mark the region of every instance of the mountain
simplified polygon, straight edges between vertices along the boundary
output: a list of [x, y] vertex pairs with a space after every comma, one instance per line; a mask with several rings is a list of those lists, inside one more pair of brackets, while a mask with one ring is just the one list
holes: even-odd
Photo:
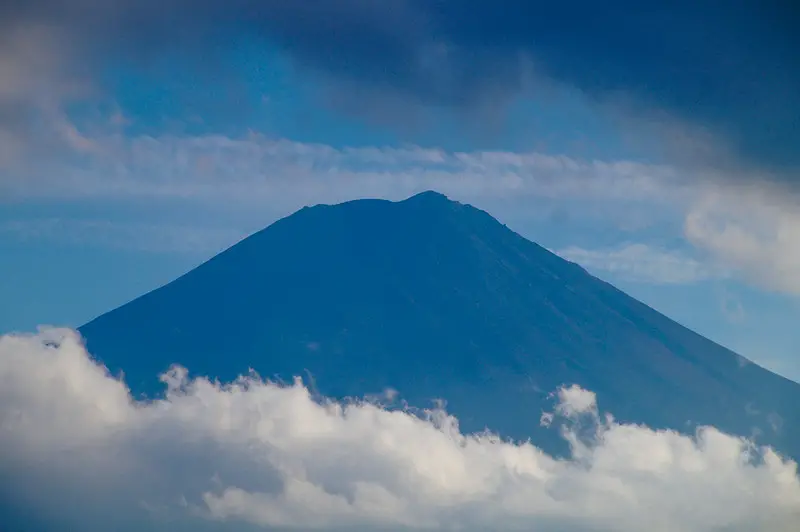
[[597, 393], [600, 406], [622, 420], [685, 431], [708, 423], [724, 431], [758, 438], [791, 456], [800, 458], [800, 385], [776, 375], [688, 329], [507, 228], [485, 212], [428, 191], [403, 201], [363, 200], [305, 208], [255, 234], [178, 279], [80, 327], [90, 351], [115, 372], [121, 369], [135, 394], [155, 394], [162, 388], [156, 377], [174, 362], [187, 366], [193, 373], [228, 380], [253, 368], [264, 377], [313, 376], [313, 383], [322, 394], [338, 397], [361, 396], [393, 388], [414, 406], [430, 406], [433, 399], [443, 397], [466, 431], [492, 429], [512, 438], [530, 438], [546, 448], [556, 450], [558, 437], [539, 426], [541, 412], [552, 407], [547, 394], [563, 384], [578, 384]]

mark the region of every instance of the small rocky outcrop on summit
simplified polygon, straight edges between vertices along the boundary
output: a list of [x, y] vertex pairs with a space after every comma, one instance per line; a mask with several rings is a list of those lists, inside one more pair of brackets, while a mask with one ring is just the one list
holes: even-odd
[[560, 385], [576, 383], [597, 393], [600, 405], [620, 419], [686, 431], [705, 423], [746, 437], [759, 430], [759, 440], [797, 458], [800, 454], [800, 385], [776, 375], [711, 342], [505, 227], [485, 212], [429, 191], [403, 201], [363, 200], [305, 208], [255, 234], [178, 279], [82, 326], [89, 350], [115, 371], [123, 370], [134, 393], [156, 393], [162, 388], [156, 376], [177, 362], [194, 373], [228, 380], [253, 368], [265, 377], [313, 376], [315, 387], [327, 396], [361, 396], [393, 387], [414, 406], [430, 406], [432, 398], [446, 398], [449, 410], [460, 418], [464, 431], [488, 428], [516, 438], [531, 437], [546, 448], [559, 439], [538, 425], [542, 411], [551, 409], [547, 394]]

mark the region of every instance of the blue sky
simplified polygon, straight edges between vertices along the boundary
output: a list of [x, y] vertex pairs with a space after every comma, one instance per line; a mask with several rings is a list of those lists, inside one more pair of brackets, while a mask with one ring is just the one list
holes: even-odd
[[0, 72], [0, 332], [35, 329], [39, 323], [76, 326], [178, 276], [244, 236], [307, 204], [337, 202], [359, 197], [401, 198], [431, 188], [485, 209], [523, 235], [576, 262], [680, 322], [774, 370], [799, 381], [800, 216], [797, 165], [798, 76], [789, 33], [764, 29], [782, 14], [751, 6], [721, 14], [681, 4], [672, 15], [613, 1], [592, 25], [558, 7], [507, 1], [505, 16], [487, 2], [454, 3], [386, 2], [396, 10], [348, 0], [315, 9], [265, 2], [246, 21], [235, 13], [247, 2], [236, 0], [224, 15], [208, 0], [190, 14], [180, 0], [165, 2], [163, 17], [136, 18], [123, 7], [101, 15], [111, 22], [99, 32], [100, 15], [88, 7], [61, 14], [50, 1], [33, 2], [4, 20]]

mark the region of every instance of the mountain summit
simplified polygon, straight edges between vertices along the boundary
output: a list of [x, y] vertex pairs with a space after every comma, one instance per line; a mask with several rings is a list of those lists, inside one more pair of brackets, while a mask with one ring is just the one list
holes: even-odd
[[177, 362], [194, 373], [228, 381], [252, 368], [264, 377], [311, 377], [319, 392], [335, 397], [362, 396], [394, 388], [413, 406], [429, 406], [434, 398], [444, 398], [466, 431], [489, 428], [510, 437], [554, 441], [538, 424], [542, 411], [551, 409], [548, 394], [559, 386], [574, 383], [597, 393], [600, 406], [623, 420], [685, 431], [706, 423], [728, 432], [758, 437], [795, 458], [800, 454], [800, 385], [776, 375], [689, 330], [504, 226], [484, 211], [428, 191], [402, 201], [364, 200], [305, 208], [242, 241], [182, 277], [88, 323], [80, 329], [89, 350], [113, 371], [122, 370], [134, 393], [156, 394], [161, 388], [156, 376]]

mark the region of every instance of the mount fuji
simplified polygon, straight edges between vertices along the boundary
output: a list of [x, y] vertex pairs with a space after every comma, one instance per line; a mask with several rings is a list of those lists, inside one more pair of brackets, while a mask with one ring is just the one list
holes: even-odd
[[542, 412], [550, 409], [550, 393], [561, 385], [576, 384], [597, 393], [600, 404], [620, 420], [688, 432], [704, 424], [765, 443], [794, 458], [800, 458], [800, 386], [695, 333], [571, 263], [515, 233], [485, 212], [427, 191], [402, 201], [357, 200], [337, 205], [308, 206], [249, 237], [176, 280], [97, 318], [80, 328], [88, 349], [114, 372], [121, 371], [135, 396], [155, 396], [163, 390], [157, 376], [176, 363], [196, 374], [227, 381], [252, 369], [267, 378], [289, 380], [298, 375], [329, 397], [361, 397], [373, 393], [421, 407], [443, 398], [466, 432], [488, 428], [510, 438], [531, 439], [541, 447], [558, 452], [561, 439], [539, 423]]

